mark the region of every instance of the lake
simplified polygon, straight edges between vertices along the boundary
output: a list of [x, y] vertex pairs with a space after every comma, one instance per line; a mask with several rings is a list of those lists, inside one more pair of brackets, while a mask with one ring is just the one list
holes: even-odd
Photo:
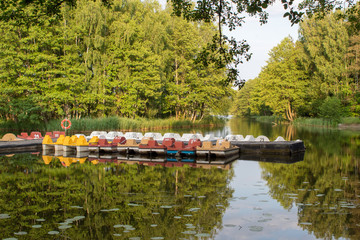
[[224, 136], [228, 134], [265, 135], [272, 140], [281, 135], [288, 140], [302, 139], [307, 149], [303, 160], [287, 162], [283, 160], [251, 159], [236, 160], [227, 165], [210, 168], [195, 164], [188, 164], [181, 167], [166, 167], [159, 165], [150, 166], [102, 161], [87, 158], [66, 160], [55, 157], [45, 158], [40, 153], [0, 156], [0, 239], [193, 239], [360, 239], [360, 184], [359, 173], [360, 151], [360, 131], [331, 130], [315, 127], [296, 127], [289, 125], [275, 125], [240, 119], [232, 119], [224, 128], [213, 130], [201, 130], [203, 134], [213, 133], [217, 136]]

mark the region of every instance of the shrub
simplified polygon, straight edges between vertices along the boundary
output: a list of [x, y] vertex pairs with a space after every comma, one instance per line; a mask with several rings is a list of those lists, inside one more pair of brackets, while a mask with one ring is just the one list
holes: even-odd
[[324, 119], [334, 123], [339, 123], [344, 112], [344, 110], [341, 104], [341, 100], [336, 97], [327, 97], [319, 109], [320, 113], [320, 116]]

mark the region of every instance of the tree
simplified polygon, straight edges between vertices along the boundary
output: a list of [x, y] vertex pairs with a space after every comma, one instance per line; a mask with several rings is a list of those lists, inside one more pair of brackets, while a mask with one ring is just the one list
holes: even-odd
[[346, 73], [345, 57], [348, 41], [348, 36], [345, 23], [337, 18], [336, 14], [329, 14], [322, 19], [310, 18], [300, 24], [300, 42], [301, 42], [305, 53], [304, 64], [305, 69], [307, 70], [314, 83], [314, 94], [323, 98], [329, 95], [334, 95], [341, 94], [344, 85], [346, 85]]
[[[248, 60], [250, 57], [248, 44], [244, 41], [237, 41], [232, 38], [230, 39], [223, 34], [222, 27], [227, 27], [231, 30], [241, 26], [245, 19], [244, 14], [255, 15], [259, 16], [260, 23], [266, 23], [267, 19], [266, 9], [273, 4], [274, 0], [236, 1], [235, 0], [227, 1], [223, 0], [217, 1], [210, 0], [198, 1], [194, 7], [192, 2], [187, 0], [169, 0], [172, 4], [176, 16], [184, 16], [187, 20], [209, 22], [213, 21], [218, 23], [218, 34], [214, 35], [213, 42], [208, 45], [199, 56], [199, 61], [203, 61], [206, 64], [210, 62], [216, 63], [216, 66], [221, 69], [227, 66], [227, 83], [235, 81], [237, 85], [242, 86], [244, 82], [239, 78], [236, 66], [244, 60]], [[40, 16], [50, 15], [61, 16], [60, 11], [62, 3], [65, 3], [71, 6], [76, 6], [77, 0], [49, 0], [45, 1], [35, 0], [26, 1], [16, 0], [6, 1], [0, 5], [0, 20], [16, 19], [18, 23], [29, 23], [38, 22]], [[284, 11], [284, 17], [288, 17], [290, 21], [294, 24], [299, 22], [304, 14], [311, 14], [320, 12], [323, 15], [334, 9], [343, 7], [342, 2], [313, 0], [304, 0], [296, 7], [293, 6], [294, 0], [282, 0]], [[109, 7], [114, 3], [110, 0], [101, 0], [102, 4]], [[347, 5], [351, 7], [354, 5], [353, 0], [346, 0]], [[348, 15], [353, 16], [354, 11], [345, 11]], [[215, 52], [219, 54], [209, 57], [209, 52]], [[29, 6], [33, 8], [28, 12]]]
[[306, 75], [299, 65], [300, 48], [293, 43], [291, 38], [287, 37], [279, 44], [271, 50], [269, 54], [270, 58], [267, 63], [267, 64], [262, 70], [258, 78], [250, 81], [248, 87], [246, 82], [244, 89], [241, 89], [238, 95], [236, 107], [242, 104], [245, 102], [245, 108], [244, 106], [234, 110], [236, 114], [241, 115], [253, 113], [257, 114], [266, 115], [269, 113], [280, 116], [291, 121], [295, 119], [300, 108], [306, 105], [305, 99], [307, 96], [306, 89], [309, 83]]

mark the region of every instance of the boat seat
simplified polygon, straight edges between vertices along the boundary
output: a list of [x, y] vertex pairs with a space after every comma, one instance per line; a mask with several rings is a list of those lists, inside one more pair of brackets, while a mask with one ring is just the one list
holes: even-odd
[[163, 143], [162, 144], [167, 147], [172, 147], [174, 145], [175, 141], [175, 139], [173, 138], [164, 138]]

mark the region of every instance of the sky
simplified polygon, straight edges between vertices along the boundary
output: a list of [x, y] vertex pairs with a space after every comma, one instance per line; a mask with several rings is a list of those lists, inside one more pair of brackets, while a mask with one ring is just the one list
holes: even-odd
[[250, 61], [246, 62], [246, 61], [238, 67], [240, 74], [240, 78], [247, 80], [257, 77], [261, 70], [261, 68], [265, 66], [269, 57], [268, 54], [270, 50], [281, 42], [285, 37], [290, 36], [296, 41], [298, 38], [298, 24], [291, 27], [291, 24], [288, 18], [282, 18], [285, 11], [280, 3], [277, 2], [267, 10], [269, 14], [268, 24], [260, 25], [258, 18], [254, 18], [246, 17], [246, 22], [242, 27], [238, 28], [231, 32], [227, 31], [226, 34], [234, 37], [238, 40], [246, 40], [250, 46], [250, 51], [252, 54]]
[[[250, 17], [246, 17], [246, 23], [241, 27], [239, 27], [230, 32], [225, 29], [223, 30], [226, 35], [235, 37], [239, 41], [246, 40], [250, 46], [250, 51], [252, 54], [251, 60], [238, 66], [241, 79], [248, 80], [257, 77], [261, 70], [261, 68], [265, 66], [269, 57], [268, 54], [271, 49], [281, 42], [285, 37], [290, 36], [296, 41], [298, 37], [298, 25], [291, 26], [291, 24], [288, 18], [282, 18], [285, 12], [279, 0], [274, 5], [269, 7], [267, 11], [269, 14], [268, 24], [260, 25], [258, 18]], [[166, 0], [158, 0], [161, 5], [166, 6]]]

